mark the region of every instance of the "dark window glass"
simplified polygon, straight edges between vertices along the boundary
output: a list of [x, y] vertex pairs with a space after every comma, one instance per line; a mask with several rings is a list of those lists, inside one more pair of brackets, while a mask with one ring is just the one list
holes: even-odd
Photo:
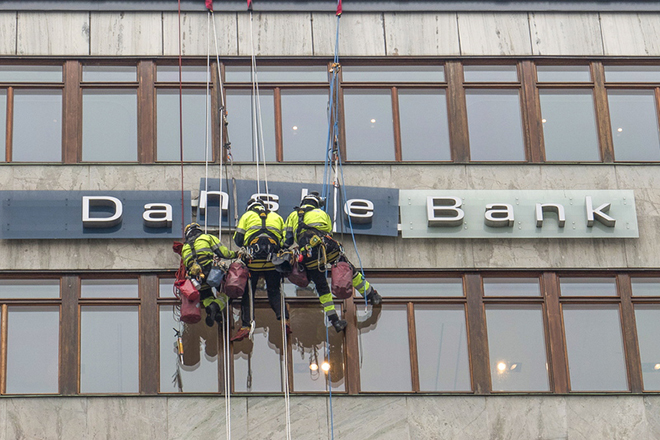
[[[7, 115], [6, 113], [7, 107], [7, 89], [0, 89], [0, 148], [1, 146], [4, 153], [6, 146], [6, 119]], [[5, 162], [5, 155], [0, 153], [0, 162]]]
[[548, 376], [542, 306], [510, 306], [488, 305], [486, 309], [491, 377], [493, 391], [549, 391], [549, 381]]
[[139, 296], [138, 291], [138, 279], [127, 279], [107, 280], [83, 279], [81, 282], [81, 298], [136, 298]]
[[7, 347], [7, 373], [6, 392], [10, 394], [49, 393], [58, 393], [59, 379], [58, 375], [59, 353], [59, 333], [60, 319], [58, 307], [30, 307], [10, 306], [8, 310]]
[[600, 157], [593, 97], [592, 90], [543, 90], [539, 92], [541, 105], [542, 121], [546, 161], [598, 161]]
[[0, 280], [0, 298], [11, 298], [15, 299], [24, 298], [50, 298], [48, 299], [60, 298], [60, 281], [57, 279], [51, 279], [49, 280]]
[[[253, 162], [259, 157], [259, 162], [263, 162], [263, 151], [267, 161], [276, 161], [274, 105], [273, 91], [264, 90], [260, 91], [260, 100], [253, 101], [250, 90], [227, 90], [226, 104], [229, 114], [229, 137], [232, 149], [231, 151], [234, 161], [245, 162]], [[253, 121], [259, 121], [257, 107], [261, 108], [261, 130], [259, 130], [259, 123], [255, 134], [255, 126]], [[258, 157], [255, 152], [256, 139], [260, 139], [263, 133], [263, 150], [261, 143], [257, 147]]]
[[631, 278], [632, 290], [633, 296], [660, 296], [660, 278]]
[[396, 83], [411, 82], [444, 82], [444, 66], [432, 65], [434, 66], [394, 66], [390, 65], [381, 67], [377, 66], [343, 66], [342, 71], [342, 82], [392, 82]]
[[[264, 66], [262, 65], [257, 67], [256, 79], [260, 83], [284, 83], [318, 82], [328, 83], [328, 75], [326, 65], [310, 66]], [[225, 71], [225, 82], [230, 83], [249, 83], [253, 80], [250, 66], [226, 66]]]
[[616, 280], [613, 278], [565, 278], [563, 276], [560, 280], [561, 294], [563, 296], [618, 296], [616, 285]]
[[62, 90], [16, 90], [14, 96], [14, 112], [12, 138], [12, 160], [18, 162], [61, 162], [62, 156]]
[[402, 156], [403, 161], [448, 161], [452, 159], [450, 150], [446, 94], [445, 90], [406, 90], [398, 89]]
[[358, 90], [353, 89], [344, 91], [345, 122], [347, 160], [356, 161], [393, 161], [395, 157], [392, 112], [392, 99], [390, 90], [370, 90], [364, 89]]
[[525, 161], [525, 156], [521, 118], [519, 94], [517, 90], [467, 90], [466, 95], [469, 131], [470, 153], [471, 159], [475, 161]]
[[88, 65], [83, 67], [82, 78], [83, 82], [137, 82], [137, 70], [135, 66], [96, 66]]
[[62, 66], [7, 66], [0, 66], [0, 83], [18, 83], [39, 82], [62, 83]]
[[171, 298], [175, 297], [174, 292], [174, 282], [177, 281], [173, 278], [159, 278], [159, 297], [167, 298]]
[[616, 161], [660, 161], [660, 140], [658, 130], [658, 119], [655, 98], [653, 90], [637, 91], [615, 91], [609, 90], [608, 97], [615, 155]]
[[591, 82], [591, 77], [589, 67], [585, 65], [583, 66], [537, 66], [537, 78], [538, 82]]
[[293, 161], [311, 161], [324, 162], [326, 155], [328, 132], [328, 117], [327, 113], [328, 95], [327, 90], [281, 90], [283, 153], [283, 159], [288, 162]]
[[[181, 392], [218, 392], [218, 361], [219, 357], [218, 348], [218, 330], [216, 326], [208, 327], [203, 320], [195, 324], [189, 324], [179, 323], [173, 306], [161, 306], [160, 311], [160, 393]], [[179, 365], [178, 351], [176, 346], [177, 340], [174, 329], [180, 329], [183, 346], [183, 365]], [[180, 381], [174, 380], [178, 369], [180, 376]], [[182, 390], [179, 389], [178, 383], [182, 384]], [[206, 313], [202, 311], [202, 316]]]
[[[183, 138], [183, 161], [213, 161], [212, 151], [211, 108], [210, 99], [205, 90], [182, 90]], [[180, 140], [179, 90], [162, 90], [157, 91], [157, 161], [177, 161], [181, 160]]]
[[515, 65], [489, 66], [472, 66], [468, 65], [464, 67], [464, 82], [517, 82], [518, 80], [517, 69]]
[[83, 90], [83, 129], [82, 138], [83, 148], [82, 159], [87, 162], [92, 161], [104, 162], [111, 161], [126, 162], [137, 161], [137, 92], [133, 90], [114, 90]]
[[[210, 73], [208, 71], [206, 66], [182, 66], [181, 73], [181, 82], [192, 82], [205, 83], [210, 80]], [[179, 82], [179, 66], [157, 66], [157, 82]]]
[[605, 77], [607, 82], [643, 82], [660, 83], [660, 66], [605, 66]]
[[487, 296], [535, 296], [537, 297], [541, 295], [539, 283], [538, 279], [510, 278], [490, 278], [483, 280], [484, 294]]
[[377, 278], [369, 277], [370, 283], [374, 285], [383, 297], [398, 297], [402, 296], [427, 297], [464, 297], [462, 278]]
[[635, 316], [639, 346], [644, 387], [645, 391], [656, 391], [660, 390], [660, 346], [658, 343], [658, 335], [660, 332], [660, 306], [656, 305], [635, 305]]
[[471, 390], [465, 314], [464, 306], [415, 305], [415, 323], [416, 329], [420, 387], [420, 391], [435, 392], [468, 391]]
[[617, 305], [565, 305], [563, 307], [564, 325], [570, 377], [570, 386], [572, 391], [627, 391], [628, 387], [619, 310]]

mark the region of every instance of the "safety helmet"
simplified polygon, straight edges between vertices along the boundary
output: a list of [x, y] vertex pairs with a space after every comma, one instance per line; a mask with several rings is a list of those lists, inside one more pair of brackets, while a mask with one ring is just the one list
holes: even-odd
[[305, 195], [301, 200], [301, 205], [308, 204], [316, 206], [317, 208], [321, 208], [325, 206], [325, 198], [320, 196], [319, 192], [313, 191]]
[[265, 210], [266, 210], [266, 206], [265, 202], [261, 199], [256, 197], [251, 197], [247, 203], [246, 207], [246, 211], [248, 211], [255, 208], [260, 207]]
[[196, 231], [201, 233], [202, 231], [201, 226], [197, 223], [190, 223], [185, 227], [184, 231], [184, 235], [186, 239], [190, 238], [191, 234], [192, 236]]

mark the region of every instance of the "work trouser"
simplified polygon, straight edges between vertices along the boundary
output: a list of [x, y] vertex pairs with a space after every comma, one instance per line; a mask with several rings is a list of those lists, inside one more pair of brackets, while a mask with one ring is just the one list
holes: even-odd
[[[319, 246], [315, 246], [309, 253], [303, 253], [303, 260], [309, 281], [314, 281], [321, 304], [329, 319], [333, 320], [332, 315], [337, 315], [333, 301], [331, 291], [326, 278], [326, 270], [319, 270]], [[329, 270], [336, 261], [343, 261], [349, 264], [353, 272], [352, 285], [362, 296], [369, 296], [373, 290], [370, 284], [362, 274], [345, 256], [341, 251], [339, 244], [333, 239], [324, 238], [326, 260], [326, 264], [325, 268]], [[321, 265], [320, 269], [325, 269]]]
[[[270, 306], [275, 313], [277, 320], [281, 320], [281, 281], [282, 277], [281, 273], [275, 270], [261, 271], [255, 271], [251, 270], [248, 283], [250, 283], [252, 294], [252, 302], [255, 296], [258, 282], [261, 277], [265, 278], [267, 294]], [[250, 293], [246, 282], [246, 286], [241, 301], [241, 313], [242, 327], [249, 327], [251, 319], [250, 300]], [[288, 307], [285, 311], [285, 318], [289, 319]]]

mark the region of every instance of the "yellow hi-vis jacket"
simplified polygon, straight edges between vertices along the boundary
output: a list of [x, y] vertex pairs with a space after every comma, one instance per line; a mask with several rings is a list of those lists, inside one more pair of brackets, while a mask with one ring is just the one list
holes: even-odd
[[[238, 223], [236, 231], [234, 235], [234, 242], [239, 246], [249, 246], [257, 238], [262, 235], [266, 235], [275, 240], [278, 246], [280, 245], [283, 237], [284, 221], [280, 215], [272, 211], [267, 213], [263, 210], [249, 210], [242, 215]], [[268, 233], [262, 230], [264, 227]], [[265, 225], [263, 220], [265, 215]]]
[[284, 246], [289, 248], [294, 242], [298, 242], [298, 232], [305, 232], [306, 228], [302, 227], [301, 231], [298, 231], [299, 215], [300, 210], [305, 211], [303, 218], [303, 221], [306, 226], [313, 228], [327, 235], [332, 235], [332, 221], [329, 215], [323, 210], [312, 205], [306, 204], [295, 210], [289, 215], [285, 223]]
[[[236, 252], [230, 250], [223, 245], [221, 245], [218, 238], [212, 235], [206, 234], [200, 234], [195, 240], [193, 245], [197, 258], [197, 263], [203, 267], [212, 264], [214, 254], [217, 254], [219, 257], [229, 259], [236, 257]], [[183, 245], [181, 255], [185, 265], [189, 269], [194, 261], [192, 250], [190, 244], [187, 243]]]

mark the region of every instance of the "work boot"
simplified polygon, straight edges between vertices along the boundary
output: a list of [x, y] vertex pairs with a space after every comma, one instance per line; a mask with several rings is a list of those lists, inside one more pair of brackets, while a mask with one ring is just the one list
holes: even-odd
[[347, 321], [342, 319], [338, 319], [331, 322], [332, 325], [338, 334], [344, 331], [347, 326]]
[[237, 333], [231, 338], [231, 341], [240, 341], [244, 339], [249, 336], [250, 328], [251, 327], [241, 327]]
[[382, 302], [382, 298], [374, 288], [371, 293], [367, 295], [367, 299], [371, 305], [376, 306], [381, 304]]
[[219, 306], [216, 302], [212, 302], [210, 305], [205, 308], [207, 315], [205, 321], [207, 326], [212, 327], [215, 322], [222, 323], [222, 314]]

